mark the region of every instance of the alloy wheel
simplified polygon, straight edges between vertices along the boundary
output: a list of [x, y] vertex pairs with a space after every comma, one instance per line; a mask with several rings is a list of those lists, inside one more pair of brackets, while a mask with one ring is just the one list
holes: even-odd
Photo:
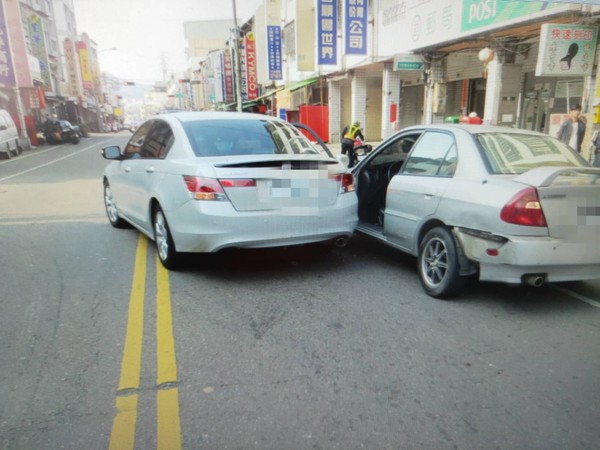
[[445, 244], [442, 239], [435, 237], [428, 241], [424, 250], [424, 256], [422, 260], [422, 270], [424, 281], [432, 287], [438, 286], [443, 281], [448, 269], [448, 252]]
[[166, 261], [169, 256], [169, 233], [166, 222], [165, 218], [161, 210], [158, 210], [155, 215], [155, 220], [154, 224], [156, 245], [159, 256], [162, 261]]
[[109, 219], [112, 224], [116, 223], [119, 219], [117, 208], [113, 196], [110, 186], [106, 185], [104, 189], [104, 196], [106, 211]]

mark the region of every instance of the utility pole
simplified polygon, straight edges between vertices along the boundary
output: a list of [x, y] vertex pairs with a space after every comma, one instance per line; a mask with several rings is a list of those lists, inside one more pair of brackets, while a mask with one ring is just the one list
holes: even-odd
[[233, 38], [234, 64], [236, 97], [237, 109], [238, 112], [242, 112], [242, 106], [241, 83], [241, 71], [239, 41], [240, 36], [237, 21], [236, 4], [236, 0], [232, 0], [233, 6], [233, 17], [234, 21]]

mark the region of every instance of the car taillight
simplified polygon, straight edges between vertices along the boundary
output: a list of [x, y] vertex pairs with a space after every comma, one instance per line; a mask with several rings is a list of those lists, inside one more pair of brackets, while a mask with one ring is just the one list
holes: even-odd
[[223, 188], [256, 187], [256, 182], [252, 179], [217, 179], [189, 176], [184, 176], [184, 181], [189, 191], [193, 194], [195, 199], [200, 200], [217, 200], [222, 201], [227, 200], [227, 198]]
[[340, 188], [339, 193], [345, 193], [354, 191], [355, 189], [353, 182], [353, 175], [349, 173], [343, 174], [337, 174], [332, 177], [334, 179], [340, 184]]
[[213, 200], [222, 201], [227, 200], [224, 190], [218, 180], [209, 178], [190, 176], [183, 176], [184, 181], [189, 192], [198, 200]]
[[223, 188], [244, 187], [255, 187], [256, 183], [254, 179], [219, 179], [220, 184]]
[[526, 226], [547, 227], [545, 217], [538, 197], [537, 190], [533, 187], [529, 187], [517, 193], [502, 209], [499, 217], [504, 221], [513, 224]]

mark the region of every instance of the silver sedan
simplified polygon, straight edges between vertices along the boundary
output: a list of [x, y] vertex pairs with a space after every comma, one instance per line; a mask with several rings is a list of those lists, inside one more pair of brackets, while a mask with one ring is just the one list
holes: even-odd
[[600, 278], [600, 169], [593, 168], [577, 153], [553, 137], [524, 130], [470, 125], [409, 126], [383, 143], [353, 169], [359, 201], [359, 220], [357, 231], [417, 257], [420, 280], [426, 292], [433, 297], [447, 297], [457, 293], [468, 278], [517, 284], [526, 283], [537, 286], [545, 283]]
[[227, 247], [261, 248], [327, 241], [343, 243], [354, 230], [357, 220], [357, 202], [352, 175], [345, 172], [345, 166], [331, 155], [326, 148], [314, 145], [295, 127], [284, 121], [263, 115], [219, 112], [192, 112], [158, 115], [139, 126], [124, 149], [114, 146], [103, 148], [102, 155], [110, 160], [103, 177], [105, 207], [110, 224], [118, 228], [130, 223], [156, 242], [159, 258], [166, 268], [176, 268], [181, 262], [181, 252], [214, 252]]

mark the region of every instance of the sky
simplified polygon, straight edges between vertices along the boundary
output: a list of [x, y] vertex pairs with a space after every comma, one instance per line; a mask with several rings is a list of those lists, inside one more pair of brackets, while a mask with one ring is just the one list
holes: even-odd
[[[87, 33], [96, 44], [99, 52], [100, 70], [118, 77], [124, 80], [150, 84], [163, 79], [163, 55], [166, 62], [168, 76], [172, 73], [183, 72], [187, 66], [185, 50], [186, 44], [184, 37], [183, 22], [201, 20], [231, 19], [233, 27], [233, 0], [73, 0], [78, 33]], [[240, 25], [254, 14], [262, 0], [235, 0], [238, 23]]]

